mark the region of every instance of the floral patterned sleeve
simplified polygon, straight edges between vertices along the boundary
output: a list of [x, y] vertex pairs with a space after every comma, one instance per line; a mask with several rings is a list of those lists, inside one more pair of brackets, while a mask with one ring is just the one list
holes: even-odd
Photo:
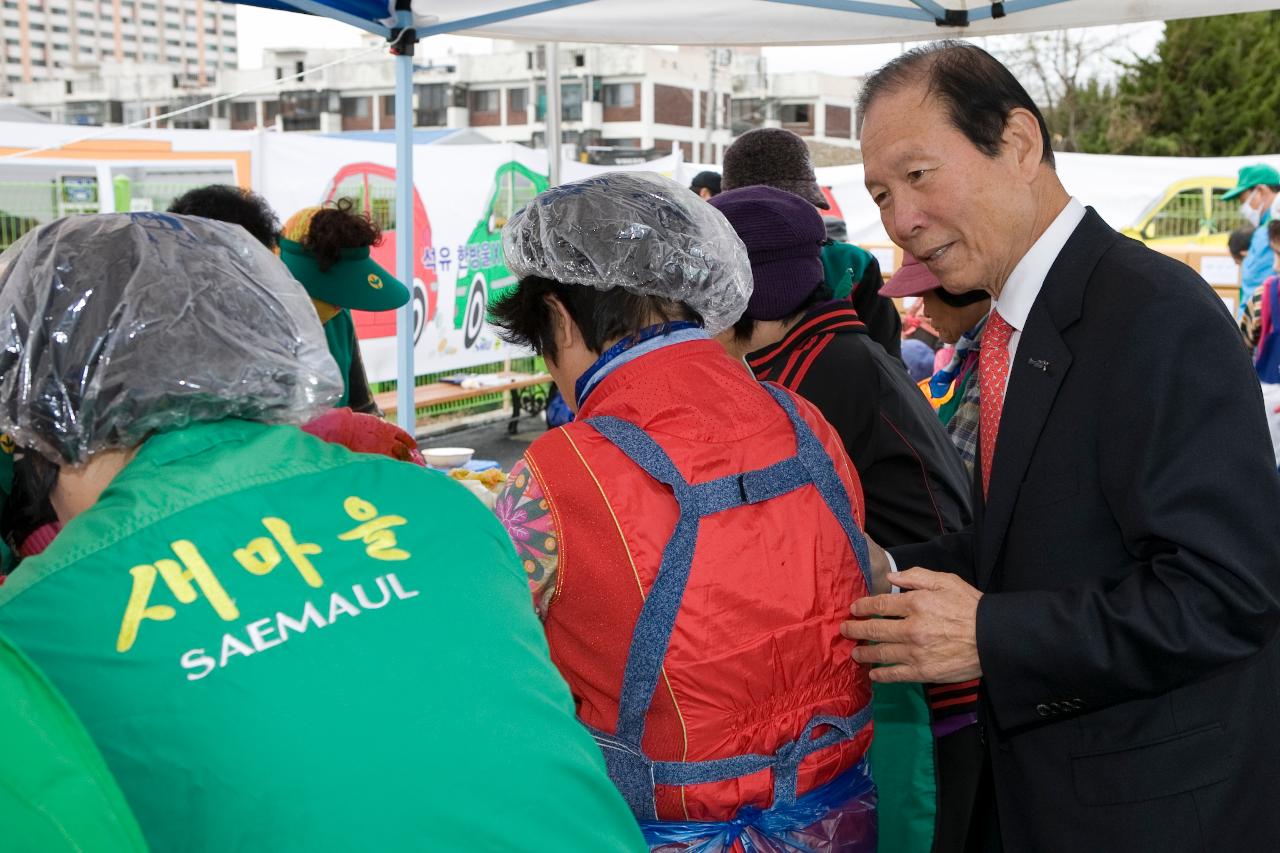
[[542, 488], [522, 459], [512, 468], [505, 486], [496, 500], [494, 511], [511, 539], [528, 577], [535, 608], [541, 618], [545, 619], [547, 608], [554, 594], [558, 567], [558, 549], [559, 535]]

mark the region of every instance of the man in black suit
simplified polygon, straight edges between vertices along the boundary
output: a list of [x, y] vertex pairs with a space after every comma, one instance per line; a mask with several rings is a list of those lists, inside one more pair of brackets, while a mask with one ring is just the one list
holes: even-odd
[[891, 550], [887, 567], [899, 592], [858, 601], [845, 635], [867, 641], [855, 654], [882, 681], [963, 682], [982, 677], [979, 717], [985, 777], [963, 842], [970, 851], [1280, 851], [1280, 491], [1258, 386], [1222, 303], [1192, 270], [1119, 235], [1067, 193], [1058, 181], [1044, 121], [1030, 97], [1002, 65], [974, 45], [946, 42], [912, 50], [869, 77], [860, 99], [866, 183], [892, 239], [925, 263], [950, 293], [986, 289], [994, 300], [981, 355], [982, 419], [980, 463], [974, 479], [975, 524], [961, 533]]

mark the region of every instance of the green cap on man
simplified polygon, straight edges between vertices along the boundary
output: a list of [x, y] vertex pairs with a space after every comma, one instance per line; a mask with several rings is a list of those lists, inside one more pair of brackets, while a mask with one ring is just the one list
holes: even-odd
[[1222, 200], [1229, 200], [1240, 196], [1259, 185], [1274, 186], [1280, 186], [1280, 173], [1272, 166], [1265, 164], [1255, 164], [1243, 167], [1239, 170], [1237, 185], [1222, 196]]

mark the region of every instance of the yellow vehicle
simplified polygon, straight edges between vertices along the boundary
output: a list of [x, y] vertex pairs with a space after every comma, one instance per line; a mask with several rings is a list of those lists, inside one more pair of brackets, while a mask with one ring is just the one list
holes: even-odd
[[1171, 184], [1144, 211], [1133, 225], [1122, 230], [1124, 234], [1144, 242], [1151, 247], [1196, 245], [1221, 247], [1225, 250], [1229, 233], [1242, 222], [1239, 212], [1239, 199], [1222, 200], [1222, 195], [1235, 186], [1236, 178], [1227, 176], [1215, 176], [1185, 179]]

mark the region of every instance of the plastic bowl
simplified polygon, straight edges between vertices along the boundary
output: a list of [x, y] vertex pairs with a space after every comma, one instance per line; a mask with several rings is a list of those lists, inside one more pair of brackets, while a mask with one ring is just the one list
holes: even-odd
[[449, 469], [465, 466], [472, 458], [475, 452], [473, 448], [451, 447], [442, 448], [428, 448], [421, 451], [423, 457], [427, 464], [433, 467]]

